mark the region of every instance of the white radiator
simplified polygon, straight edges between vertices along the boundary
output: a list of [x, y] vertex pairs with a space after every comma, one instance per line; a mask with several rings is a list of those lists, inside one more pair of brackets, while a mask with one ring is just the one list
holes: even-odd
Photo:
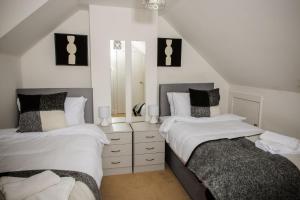
[[261, 121], [262, 117], [263, 96], [259, 96], [250, 94], [235, 92], [230, 92], [230, 101], [229, 109], [231, 113], [236, 114], [240, 116], [247, 117], [246, 122], [255, 126], [261, 127], [262, 123]]

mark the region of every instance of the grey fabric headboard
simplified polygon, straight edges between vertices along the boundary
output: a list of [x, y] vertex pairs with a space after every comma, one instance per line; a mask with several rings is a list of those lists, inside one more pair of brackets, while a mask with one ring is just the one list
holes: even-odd
[[91, 88], [49, 88], [43, 89], [45, 88], [41, 88], [37, 89], [18, 89], [16, 90], [17, 94], [37, 95], [38, 94], [50, 94], [63, 92], [67, 92], [69, 94], [66, 96], [71, 97], [79, 97], [83, 96], [88, 99], [86, 103], [85, 110], [85, 119], [86, 123], [94, 123], [93, 116], [93, 89]]
[[201, 90], [209, 90], [214, 89], [214, 83], [182, 83], [178, 84], [160, 84], [159, 87], [159, 112], [160, 116], [169, 116], [171, 115], [170, 110], [170, 106], [168, 101], [167, 94], [169, 92], [189, 92], [189, 88]]

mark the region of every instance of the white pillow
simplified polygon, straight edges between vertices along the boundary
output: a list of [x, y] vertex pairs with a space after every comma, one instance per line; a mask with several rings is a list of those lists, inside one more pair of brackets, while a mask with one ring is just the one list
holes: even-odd
[[20, 101], [18, 97], [17, 100], [17, 108], [20, 113], [21, 108]]
[[170, 107], [171, 116], [174, 116], [175, 115], [174, 112], [175, 114], [174, 110], [173, 95], [173, 93], [167, 93], [167, 96]]
[[[190, 97], [189, 93], [177, 93], [173, 92], [175, 93], [167, 93], [168, 98], [170, 106], [171, 114], [172, 116], [191, 116], [191, 112]], [[173, 114], [172, 115], [172, 110], [173, 110]]]
[[85, 106], [87, 99], [83, 97], [67, 97], [65, 101], [65, 113], [66, 121], [69, 127], [70, 126], [77, 125], [86, 123], [85, 122], [84, 118], [84, 114]]

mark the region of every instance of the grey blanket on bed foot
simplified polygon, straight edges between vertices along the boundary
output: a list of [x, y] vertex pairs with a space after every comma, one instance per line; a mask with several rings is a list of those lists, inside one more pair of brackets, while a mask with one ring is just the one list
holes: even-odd
[[[100, 200], [100, 198], [99, 189], [95, 180], [90, 175], [80, 172], [64, 170], [50, 170], [59, 176], [62, 177], [73, 177], [76, 181], [80, 181], [86, 184], [92, 192], [96, 200]], [[42, 172], [46, 170], [29, 170], [27, 171], [20, 171], [12, 172], [0, 173], [0, 177], [5, 176], [17, 177], [26, 178]], [[0, 196], [0, 200], [1, 200], [1, 194]]]
[[273, 155], [256, 148], [253, 142], [243, 138], [239, 138], [232, 140], [225, 139], [223, 140], [211, 141], [200, 145], [195, 149], [188, 162], [187, 166], [203, 183], [210, 191], [216, 200], [300, 200], [300, 172], [298, 168], [287, 159], [279, 155]]

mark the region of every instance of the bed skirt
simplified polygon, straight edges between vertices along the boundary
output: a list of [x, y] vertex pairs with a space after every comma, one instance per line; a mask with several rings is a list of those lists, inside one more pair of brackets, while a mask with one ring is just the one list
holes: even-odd
[[166, 142], [165, 144], [165, 158], [166, 162], [173, 172], [178, 179], [181, 183], [185, 190], [191, 198], [193, 200], [214, 200], [214, 197], [212, 196], [210, 192], [198, 179], [180, 160]]

